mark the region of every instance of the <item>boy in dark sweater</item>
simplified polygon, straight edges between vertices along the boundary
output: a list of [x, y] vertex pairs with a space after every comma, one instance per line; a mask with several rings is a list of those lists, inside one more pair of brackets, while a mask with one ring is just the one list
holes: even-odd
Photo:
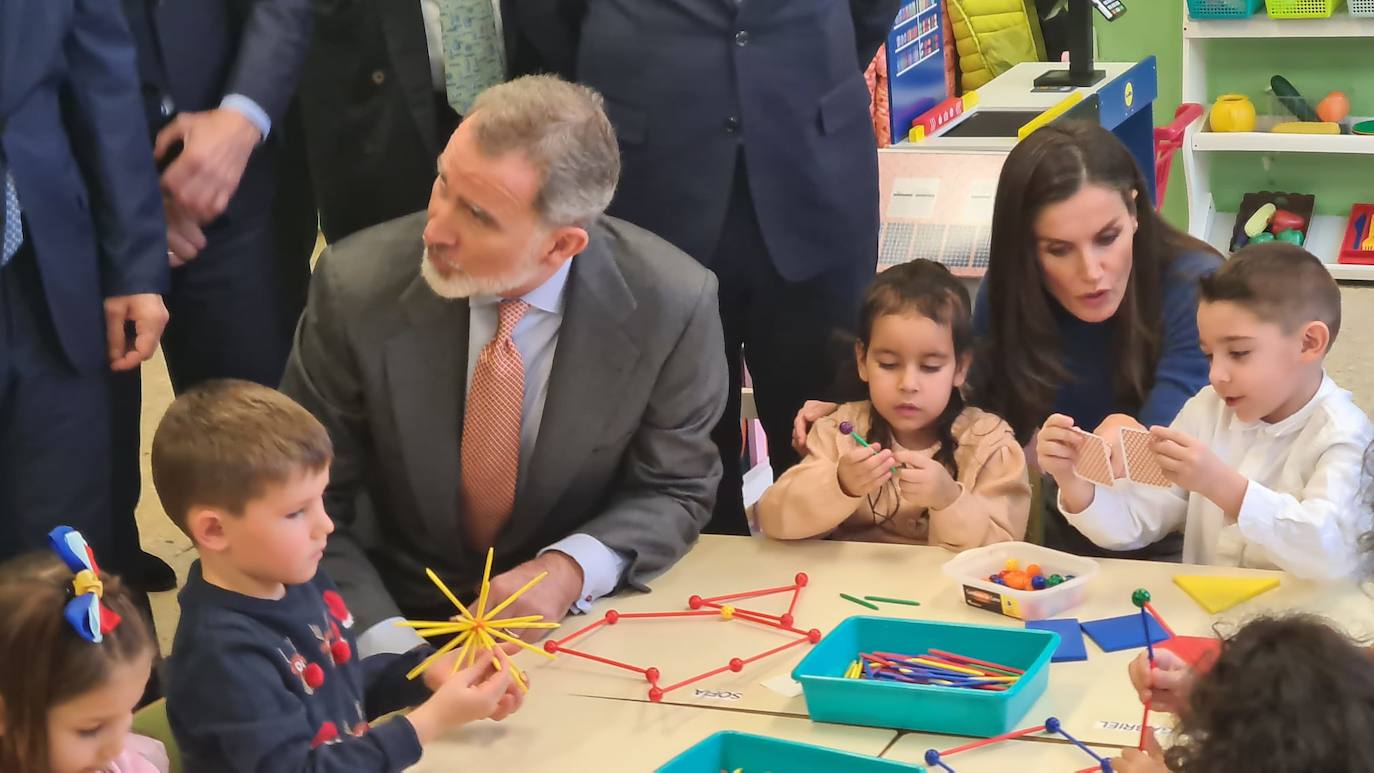
[[[501, 719], [519, 707], [522, 695], [504, 667], [496, 671], [490, 655], [453, 674], [456, 652], [439, 659], [415, 681], [405, 674], [433, 651], [425, 646], [406, 654], [356, 658], [352, 618], [339, 592], [318, 565], [333, 525], [322, 504], [333, 449], [325, 429], [309, 413], [279, 392], [244, 381], [210, 382], [177, 398], [158, 427], [152, 450], [153, 479], [167, 514], [192, 538], [199, 555], [180, 594], [181, 615], [168, 668], [167, 707], [171, 726], [189, 771], [277, 771], [398, 771], [418, 761], [423, 744], [462, 724], [484, 718]], [[407, 706], [418, 706], [408, 714], [371, 728], [368, 720]]]

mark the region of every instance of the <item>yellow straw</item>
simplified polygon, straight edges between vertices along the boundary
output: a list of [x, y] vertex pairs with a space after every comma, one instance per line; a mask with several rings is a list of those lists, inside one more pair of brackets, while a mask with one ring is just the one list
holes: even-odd
[[448, 642], [410, 671], [407, 675], [407, 679], [413, 679], [421, 673], [440, 657], [470, 637], [470, 633], [463, 633]]
[[398, 620], [394, 624], [400, 627], [405, 627], [418, 629], [425, 628], [437, 627], [460, 626], [464, 628], [469, 628], [473, 625], [472, 621], [468, 620], [428, 621], [420, 621]]
[[535, 647], [517, 638], [510, 636], [499, 630], [490, 630], [491, 634], [504, 640], [515, 643], [525, 649], [550, 659], [555, 659], [553, 654], [545, 651], [544, 649]]
[[[456, 607], [461, 612], [464, 617], [470, 618], [474, 617], [471, 613], [433, 571], [432, 569], [426, 568], [427, 575], [439, 588], [443, 593]], [[488, 567], [490, 560], [490, 554], [488, 560]]]
[[542, 621], [544, 616], [541, 614], [535, 614], [511, 618], [491, 619], [492, 615], [489, 612], [484, 621], [488, 626], [496, 627], [500, 627], [507, 624], [529, 622], [535, 622]]
[[475, 617], [481, 619], [485, 617], [486, 602], [488, 597], [489, 589], [490, 572], [494, 554], [494, 548], [489, 548], [486, 559], [482, 583]]
[[491, 610], [485, 617], [493, 617], [508, 606], [536, 584], [541, 581], [547, 576], [547, 572], [542, 572], [532, 579], [503, 602]]

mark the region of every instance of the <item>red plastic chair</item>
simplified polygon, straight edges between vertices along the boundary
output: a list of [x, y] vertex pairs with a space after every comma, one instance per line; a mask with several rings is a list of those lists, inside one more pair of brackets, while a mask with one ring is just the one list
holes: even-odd
[[1203, 115], [1204, 109], [1202, 105], [1195, 103], [1182, 103], [1176, 110], [1173, 121], [1168, 125], [1154, 128], [1156, 192], [1156, 209], [1162, 208], [1164, 202], [1173, 159], [1176, 151], [1182, 147], [1183, 139], [1186, 129], [1195, 121]]

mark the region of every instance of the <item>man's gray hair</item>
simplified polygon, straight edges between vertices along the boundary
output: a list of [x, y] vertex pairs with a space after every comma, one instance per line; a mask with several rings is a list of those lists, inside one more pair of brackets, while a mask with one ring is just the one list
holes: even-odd
[[614, 130], [604, 111], [602, 97], [592, 89], [547, 75], [524, 76], [491, 88], [478, 95], [470, 111], [479, 151], [492, 158], [514, 151], [523, 154], [544, 176], [534, 208], [548, 224], [587, 226], [606, 210], [613, 196], [620, 172], [620, 157]]

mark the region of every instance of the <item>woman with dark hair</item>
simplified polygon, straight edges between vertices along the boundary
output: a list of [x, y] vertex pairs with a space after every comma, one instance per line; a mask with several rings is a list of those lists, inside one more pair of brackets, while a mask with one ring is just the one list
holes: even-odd
[[[1220, 257], [1207, 245], [1168, 225], [1152, 208], [1144, 176], [1127, 149], [1113, 134], [1097, 125], [1073, 122], [1039, 129], [1014, 149], [1001, 171], [995, 202], [990, 263], [975, 309], [975, 328], [982, 342], [972, 376], [971, 402], [1008, 420], [1020, 441], [1029, 444], [1041, 423], [1053, 412], [1072, 417], [1076, 426], [1107, 440], [1120, 476], [1119, 428], [1169, 424], [1185, 402], [1208, 383], [1208, 362], [1199, 347], [1196, 324], [1197, 279], [1220, 266]], [[1045, 480], [1044, 544], [1082, 555], [1120, 555], [1098, 548], [1067, 524], [1056, 508], [1055, 487]], [[1129, 557], [1178, 559], [1181, 549], [1181, 534], [1175, 534]]]
[[[1165, 223], [1152, 208], [1145, 179], [1127, 148], [1110, 132], [1094, 124], [1068, 122], [1039, 129], [1013, 148], [1002, 169], [995, 198], [990, 263], [975, 306], [974, 325], [979, 344], [970, 378], [969, 403], [1005, 418], [1028, 449], [1040, 424], [1054, 412], [1071, 417], [1077, 426], [1107, 439], [1120, 475], [1118, 432], [1124, 426], [1168, 425], [1185, 402], [1208, 382], [1208, 364], [1199, 347], [1196, 320], [1198, 278], [1216, 269], [1222, 260], [1212, 248]], [[1078, 554], [1175, 559], [1181, 554], [1181, 535], [1173, 535], [1137, 552], [1115, 553], [1098, 548], [1067, 524], [1055, 506], [1057, 492], [1049, 480], [1044, 487], [1044, 544]], [[798, 431], [828, 411], [829, 404], [808, 403], [797, 418]]]

